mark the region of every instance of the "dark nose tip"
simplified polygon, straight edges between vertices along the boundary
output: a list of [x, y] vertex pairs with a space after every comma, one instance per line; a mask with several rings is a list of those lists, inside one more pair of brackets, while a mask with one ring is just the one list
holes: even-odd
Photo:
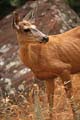
[[43, 37], [42, 42], [48, 42], [49, 41], [49, 37]]

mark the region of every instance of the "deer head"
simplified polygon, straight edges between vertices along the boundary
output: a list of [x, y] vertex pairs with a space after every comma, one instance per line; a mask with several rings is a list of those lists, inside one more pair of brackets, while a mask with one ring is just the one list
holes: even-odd
[[13, 26], [16, 30], [18, 34], [18, 36], [21, 36], [19, 38], [23, 41], [30, 43], [28, 42], [34, 42], [34, 43], [38, 42], [41, 43], [46, 42], [44, 43], [48, 42], [48, 36], [43, 33], [39, 30], [37, 28], [35, 25], [31, 24], [31, 22], [24, 20], [20, 21], [19, 17], [17, 13], [15, 13], [13, 17]]

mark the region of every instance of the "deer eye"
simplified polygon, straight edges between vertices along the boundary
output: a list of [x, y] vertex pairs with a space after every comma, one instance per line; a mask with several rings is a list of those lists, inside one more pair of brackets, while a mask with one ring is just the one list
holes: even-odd
[[28, 28], [23, 30], [25, 31], [23, 32], [30, 32], [30, 29]]

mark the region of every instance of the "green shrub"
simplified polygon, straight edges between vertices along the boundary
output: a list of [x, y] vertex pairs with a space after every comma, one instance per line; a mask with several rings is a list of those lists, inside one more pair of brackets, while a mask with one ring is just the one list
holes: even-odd
[[27, 0], [1, 0], [0, 3], [0, 5], [5, 5], [3, 6], [8, 5], [10, 5], [14, 7], [20, 6], [22, 4]]
[[70, 6], [75, 7], [79, 6], [80, 8], [80, 1], [78, 0], [66, 0]]

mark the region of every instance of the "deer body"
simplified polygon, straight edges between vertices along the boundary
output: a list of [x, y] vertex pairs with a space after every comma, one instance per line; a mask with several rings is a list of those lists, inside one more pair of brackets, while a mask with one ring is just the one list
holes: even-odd
[[48, 78], [48, 79], [52, 79], [53, 77], [57, 77], [58, 75], [62, 73], [63, 69], [66, 69], [67, 67], [71, 68], [71, 73], [75, 73], [80, 72], [80, 37], [79, 35], [80, 27], [76, 27], [78, 28], [74, 28], [74, 29], [62, 34], [49, 36], [49, 42], [47, 43], [35, 43], [37, 44], [32, 43], [28, 43], [21, 47], [20, 48], [20, 56], [23, 62], [27, 67], [31, 68], [35, 75], [37, 77], [44, 80]]
[[59, 76], [62, 80], [68, 98], [69, 98], [73, 113], [75, 120], [80, 120], [80, 117], [75, 107], [76, 106], [74, 100], [72, 91], [71, 74], [72, 72], [72, 74], [80, 72], [80, 26], [61, 34], [55, 35], [47, 36], [41, 32], [33, 25], [28, 21], [20, 21], [17, 14], [15, 14], [13, 21], [13, 26], [16, 30], [18, 43], [19, 45], [19, 55], [23, 63], [32, 70], [35, 76], [41, 80], [46, 80], [46, 85], [48, 97], [50, 114], [50, 120], [53, 120], [52, 114], [53, 108], [54, 89], [54, 79]]

